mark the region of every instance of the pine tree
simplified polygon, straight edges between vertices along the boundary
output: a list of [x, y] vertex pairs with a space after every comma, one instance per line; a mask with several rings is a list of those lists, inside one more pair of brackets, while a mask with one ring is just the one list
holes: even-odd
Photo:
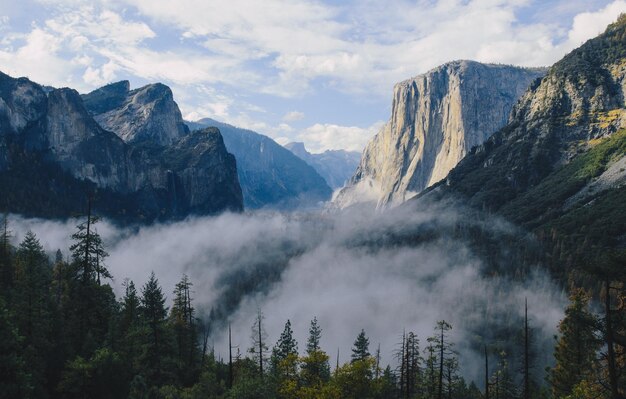
[[51, 270], [47, 256], [35, 235], [29, 231], [18, 248], [16, 255], [16, 264], [15, 287], [12, 306], [14, 311], [17, 326], [20, 333], [24, 338], [23, 344], [25, 360], [28, 364], [32, 378], [35, 397], [45, 397], [47, 355], [50, 351], [52, 305], [50, 300]]
[[264, 316], [260, 308], [257, 311], [257, 315], [253, 324], [251, 337], [252, 341], [252, 346], [249, 350], [249, 353], [252, 354], [258, 367], [258, 375], [261, 379], [264, 374], [264, 367], [267, 360], [267, 353], [269, 349], [266, 343], [267, 337], [263, 324]]
[[356, 361], [362, 361], [366, 359], [372, 355], [369, 352], [369, 340], [366, 336], [363, 328], [355, 340], [354, 345], [352, 350], [351, 361], [353, 363]]
[[329, 356], [321, 349], [320, 344], [322, 330], [315, 316], [310, 325], [306, 355], [302, 359], [302, 373], [303, 385], [307, 387], [312, 387], [319, 386], [330, 379], [330, 373]]
[[437, 390], [437, 399], [443, 399], [444, 364], [449, 357], [453, 355], [452, 347], [453, 345], [448, 339], [448, 333], [452, 328], [452, 326], [444, 320], [438, 322], [435, 329], [438, 333], [434, 337], [435, 348], [439, 354], [438, 360], [439, 364], [439, 371], [437, 375], [438, 379]]
[[400, 375], [399, 384], [401, 398], [412, 398], [417, 391], [418, 384], [421, 377], [421, 372], [420, 368], [421, 358], [419, 352], [419, 340], [413, 332], [409, 331], [408, 333], [403, 333], [400, 348], [396, 353], [396, 357], [399, 363], [398, 371]]
[[315, 316], [311, 322], [309, 333], [309, 337], [307, 343], [307, 353], [315, 352], [320, 350], [320, 345], [321, 333], [322, 331], [319, 325], [316, 317]]
[[438, 374], [436, 367], [438, 361], [436, 349], [437, 340], [436, 337], [430, 337], [426, 339], [428, 344], [424, 349], [425, 358], [424, 381], [425, 396], [429, 398], [434, 398], [436, 394]]
[[74, 241], [70, 248], [75, 266], [79, 269], [79, 273], [84, 285], [94, 281], [100, 284], [102, 278], [112, 278], [110, 273], [103, 263], [108, 254], [104, 249], [102, 239], [95, 228], [95, 224], [99, 221], [99, 218], [91, 214], [91, 201], [89, 201], [88, 212], [86, 220], [76, 226], [77, 230], [71, 237]]
[[0, 297], [0, 399], [27, 398], [31, 397], [33, 387], [31, 381], [31, 376], [28, 371], [30, 368], [23, 356], [22, 342], [23, 338], [19, 334], [17, 329], [13, 323], [12, 318], [6, 306], [4, 299]]
[[108, 255], [104, 249], [102, 241], [94, 227], [99, 219], [91, 214], [91, 207], [89, 202], [87, 220], [77, 226], [77, 230], [72, 236], [74, 242], [71, 246], [72, 262], [69, 267], [68, 275], [68, 300], [64, 311], [68, 316], [68, 320], [73, 350], [84, 358], [89, 359], [97, 348], [97, 343], [103, 340], [111, 327], [110, 323], [117, 306], [114, 293], [109, 285], [101, 285], [101, 278], [113, 278], [102, 262]]
[[275, 366], [281, 361], [287, 358], [287, 356], [292, 354], [297, 356], [298, 352], [297, 346], [297, 342], [293, 336], [290, 319], [285, 324], [284, 329], [279, 339], [273, 349], [272, 354], [272, 362]]
[[[195, 317], [195, 310], [192, 305], [191, 290], [192, 283], [188, 279], [187, 275], [183, 275], [180, 282], [176, 284], [174, 292], [174, 299], [170, 314], [170, 322], [173, 328], [177, 345], [178, 357], [181, 378], [188, 383], [194, 377], [197, 348], [197, 325]], [[193, 373], [190, 375], [186, 374]]]
[[120, 308], [119, 319], [117, 325], [120, 344], [120, 352], [126, 363], [131, 371], [136, 372], [139, 368], [140, 347], [141, 341], [141, 302], [133, 281], [127, 279], [123, 282], [124, 292], [124, 296], [120, 302]]
[[492, 385], [495, 399], [515, 398], [518, 394], [509, 366], [506, 352], [500, 350], [499, 355], [499, 359], [497, 367], [497, 370], [492, 377], [490, 385]]
[[154, 272], [152, 272], [148, 281], [142, 289], [141, 308], [143, 319], [147, 327], [147, 332], [144, 337], [144, 350], [142, 362], [144, 367], [144, 375], [151, 385], [159, 385], [163, 383], [165, 363], [165, 357], [169, 355], [166, 326], [166, 322], [167, 310], [165, 306], [165, 298]]
[[0, 234], [0, 296], [3, 296], [7, 301], [9, 298], [9, 294], [13, 285], [13, 280], [15, 272], [12, 258], [13, 248], [10, 243], [10, 239], [12, 235], [11, 231], [8, 228], [8, 215], [5, 214], [3, 218]]
[[554, 397], [558, 398], [570, 395], [575, 387], [582, 381], [591, 376], [592, 371], [595, 367], [596, 360], [595, 356], [600, 347], [600, 343], [596, 335], [596, 329], [598, 322], [588, 309], [589, 303], [589, 297], [583, 289], [575, 289], [570, 297], [570, 303], [565, 312], [565, 317], [559, 324], [558, 328], [560, 335], [557, 341], [554, 355], [557, 363], [550, 373], [550, 380]]

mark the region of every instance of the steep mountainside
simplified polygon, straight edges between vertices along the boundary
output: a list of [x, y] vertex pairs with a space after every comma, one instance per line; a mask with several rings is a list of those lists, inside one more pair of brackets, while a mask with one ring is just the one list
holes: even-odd
[[314, 205], [319, 202], [329, 200], [332, 191], [323, 178], [316, 172], [314, 168], [268, 137], [246, 129], [242, 129], [207, 118], [194, 122], [187, 122], [192, 130], [203, 127], [214, 126], [220, 128], [227, 150], [234, 154], [237, 160], [238, 173], [246, 208], [258, 208], [267, 207], [283, 209]]
[[338, 205], [343, 207], [355, 202], [372, 201], [381, 206], [400, 203], [442, 179], [466, 154], [471, 148], [481, 143], [497, 130], [506, 124], [512, 107], [532, 82], [545, 74], [545, 70], [486, 64], [469, 61], [456, 61], [441, 66], [424, 74], [397, 84], [394, 88], [391, 119], [367, 145], [355, 174], [348, 185], [335, 200]]
[[170, 88], [160, 83], [152, 84], [130, 91], [128, 81], [122, 81], [108, 85], [82, 96], [86, 107], [104, 129], [114, 132], [126, 142], [130, 143], [148, 140], [163, 145], [169, 145], [186, 135], [189, 131], [183, 121], [181, 113], [173, 98]]
[[327, 150], [322, 153], [316, 154], [309, 153], [302, 142], [293, 142], [285, 145], [286, 148], [313, 167], [326, 181], [331, 188], [335, 189], [343, 187], [354, 172], [359, 163], [360, 157], [360, 153], [352, 151], [338, 150]]
[[225, 210], [242, 210], [242, 197], [237, 178], [235, 159], [226, 150], [219, 132], [214, 129], [183, 137], [170, 146], [159, 145], [159, 140], [145, 140], [126, 143], [114, 133], [103, 129], [91, 116], [77, 91], [67, 88], [44, 91], [42, 87], [24, 78], [15, 79], [0, 73], [0, 180], [4, 189], [0, 204], [2, 210], [40, 216], [67, 216], [82, 210], [88, 194], [96, 192], [94, 205], [96, 209], [109, 216], [123, 220], [147, 220], [183, 217], [190, 213], [213, 213]]
[[622, 16], [618, 22], [609, 26], [604, 34], [587, 42], [553, 66], [542, 80], [530, 88], [513, 110], [511, 123], [465, 157], [445, 180], [424, 193], [420, 198], [431, 199], [457, 197], [477, 208], [499, 213], [511, 220], [536, 232], [548, 246], [556, 264], [565, 264], [566, 268], [592, 265], [607, 254], [604, 249], [626, 247], [626, 204], [624, 200], [626, 173], [626, 149], [625, 138], [626, 112], [624, 101], [626, 94], [626, 17]]

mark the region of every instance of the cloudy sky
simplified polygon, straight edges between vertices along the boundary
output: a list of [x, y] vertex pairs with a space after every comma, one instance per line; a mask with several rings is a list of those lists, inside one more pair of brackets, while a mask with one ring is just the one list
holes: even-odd
[[419, 74], [450, 60], [463, 59], [531, 66], [549, 66], [569, 51], [600, 32], [622, 12], [626, 12], [626, 0], [434, 0], [396, 1], [218, 0], [0, 0], [0, 70], [13, 76], [24, 76], [43, 84], [74, 87], [83, 93], [110, 82], [129, 79], [133, 88], [158, 80], [171, 87], [185, 117], [190, 120], [209, 117], [266, 134], [283, 143], [294, 140], [303, 141], [314, 152], [340, 148], [360, 151], [390, 113], [391, 93], [394, 83]]

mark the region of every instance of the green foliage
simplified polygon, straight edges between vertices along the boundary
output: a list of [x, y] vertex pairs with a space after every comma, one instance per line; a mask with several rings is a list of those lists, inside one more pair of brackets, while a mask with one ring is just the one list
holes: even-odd
[[167, 328], [167, 309], [165, 306], [165, 298], [154, 272], [152, 272], [148, 281], [142, 289], [141, 306], [142, 316], [144, 323], [141, 335], [142, 351], [140, 358], [141, 370], [141, 374], [145, 377], [148, 384], [153, 385], [160, 386], [172, 381], [174, 372], [173, 361], [173, 346], [171, 330]]
[[82, 398], [87, 397], [95, 399], [114, 399], [124, 397], [128, 395], [128, 377], [125, 372], [125, 368], [121, 358], [118, 354], [106, 348], [96, 350], [91, 359], [85, 359], [79, 356], [69, 362], [64, 372], [63, 378], [59, 385], [59, 390], [66, 398]]
[[23, 356], [22, 347], [23, 337], [20, 336], [17, 328], [12, 322], [12, 318], [7, 308], [4, 300], [0, 297], [0, 399], [25, 398], [30, 398], [32, 393], [31, 376], [28, 372], [28, 366]]
[[561, 398], [573, 394], [577, 386], [586, 380], [592, 378], [592, 371], [596, 365], [595, 353], [600, 349], [601, 343], [596, 335], [598, 322], [589, 310], [589, 296], [581, 289], [576, 289], [571, 296], [569, 305], [565, 311], [565, 318], [560, 322], [558, 327], [560, 335], [556, 345], [555, 352], [556, 366], [551, 370], [550, 379], [554, 398]]
[[363, 328], [355, 340], [352, 350], [351, 361], [353, 362], [360, 361], [364, 361], [372, 355], [369, 352], [369, 340], [366, 336]]
[[604, 140], [586, 152], [578, 156], [566, 165], [550, 174], [537, 185], [518, 198], [512, 201], [502, 208], [500, 212], [510, 220], [530, 228], [535, 228], [557, 218], [568, 212], [562, 208], [565, 201], [580, 190], [593, 178], [603, 173], [613, 161], [626, 154], [626, 129], [622, 129]]
[[602, 84], [606, 78], [605, 72], [602, 68], [603, 65], [612, 64], [620, 61], [626, 58], [626, 18], [622, 14], [615, 23], [608, 26], [604, 34], [590, 40], [571, 52], [553, 66], [550, 71], [551, 74], [580, 82], [588, 81], [596, 85]]

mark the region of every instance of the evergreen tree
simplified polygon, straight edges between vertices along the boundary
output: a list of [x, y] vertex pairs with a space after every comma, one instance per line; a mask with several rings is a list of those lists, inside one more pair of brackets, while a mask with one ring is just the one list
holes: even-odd
[[435, 336], [427, 338], [428, 345], [424, 349], [425, 359], [424, 378], [423, 385], [426, 397], [432, 398], [436, 397], [438, 375], [437, 370], [437, 365], [438, 361], [436, 349], [437, 340]]
[[362, 361], [366, 359], [372, 355], [369, 352], [369, 340], [366, 336], [363, 328], [355, 340], [354, 345], [352, 349], [351, 362]]
[[103, 261], [107, 254], [103, 247], [102, 241], [93, 226], [98, 222], [98, 218], [92, 215], [89, 205], [87, 220], [77, 226], [77, 231], [71, 236], [74, 241], [70, 248], [72, 255], [72, 262], [69, 267], [68, 296], [67, 309], [64, 310], [69, 319], [72, 346], [74, 352], [80, 354], [84, 359], [89, 359], [97, 348], [99, 342], [103, 341], [111, 326], [110, 323], [118, 305], [110, 285], [101, 285], [101, 278], [111, 278], [110, 274], [104, 266]]
[[0, 399], [28, 398], [32, 397], [32, 391], [31, 376], [28, 371], [30, 366], [23, 357], [22, 343], [23, 339], [19, 334], [17, 329], [13, 323], [4, 299], [0, 297]]
[[398, 369], [400, 376], [399, 380], [400, 392], [400, 396], [403, 398], [411, 398], [416, 393], [421, 377], [421, 372], [420, 368], [421, 358], [419, 354], [419, 341], [416, 335], [412, 332], [404, 333], [403, 332], [401, 346], [400, 350], [396, 352], [396, 357], [400, 363]]
[[73, 260], [85, 285], [93, 281], [101, 285], [101, 279], [105, 278], [110, 279], [112, 276], [104, 264], [104, 260], [108, 255], [104, 248], [102, 240], [100, 236], [95, 228], [95, 224], [99, 221], [98, 217], [91, 215], [91, 210], [89, 210], [86, 221], [77, 225], [77, 231], [70, 237], [75, 241], [70, 247]]
[[452, 349], [453, 345], [450, 341], [449, 343], [448, 334], [452, 327], [452, 326], [444, 320], [437, 322], [436, 328], [437, 334], [433, 336], [433, 342], [435, 346], [435, 349], [438, 353], [438, 365], [439, 369], [437, 375], [438, 382], [437, 383], [437, 399], [443, 399], [444, 366], [447, 359], [455, 354]]
[[318, 323], [318, 321], [315, 316], [311, 322], [309, 331], [309, 335], [307, 343], [307, 353], [315, 352], [320, 350], [320, 342], [322, 330]]
[[166, 326], [166, 322], [167, 310], [165, 306], [165, 298], [154, 272], [152, 272], [148, 281], [144, 286], [142, 290], [141, 306], [142, 316], [147, 328], [144, 337], [144, 346], [142, 360], [143, 370], [143, 374], [150, 386], [161, 385], [165, 383], [167, 360], [170, 354], [170, 349]]
[[494, 374], [491, 379], [490, 385], [492, 385], [493, 397], [496, 399], [505, 399], [518, 397], [518, 393], [516, 387], [515, 382], [511, 373], [508, 362], [506, 352], [500, 350], [499, 355], [499, 359], [496, 372]]
[[575, 289], [570, 297], [570, 303], [565, 312], [565, 317], [559, 324], [558, 328], [560, 335], [558, 339], [554, 353], [556, 364], [549, 374], [554, 398], [560, 398], [571, 394], [576, 386], [590, 376], [596, 365], [596, 353], [600, 348], [600, 343], [596, 335], [597, 320], [589, 310], [589, 296], [581, 289]]
[[175, 339], [177, 346], [179, 370], [179, 376], [185, 384], [189, 384], [195, 377], [196, 369], [196, 357], [198, 349], [197, 344], [197, 325], [195, 317], [195, 310], [192, 305], [191, 290], [192, 284], [186, 275], [183, 275], [180, 282], [176, 284], [174, 292], [174, 299], [170, 314], [170, 321], [175, 335]]
[[282, 361], [288, 357], [288, 355], [298, 355], [297, 343], [293, 335], [290, 319], [285, 324], [284, 329], [272, 351], [272, 360], [273, 368], [275, 367]]
[[51, 346], [51, 322], [52, 310], [50, 298], [51, 270], [47, 257], [41, 245], [34, 234], [29, 231], [18, 248], [16, 255], [16, 263], [15, 286], [12, 305], [18, 329], [20, 333], [24, 338], [23, 344], [25, 360], [29, 366], [35, 396], [43, 398], [47, 396], [46, 388], [47, 380], [46, 371], [47, 359]]
[[249, 350], [249, 353], [252, 354], [258, 367], [258, 375], [261, 379], [264, 374], [264, 367], [267, 360], [267, 353], [269, 349], [266, 343], [267, 337], [263, 324], [264, 316], [260, 308], [257, 311], [257, 315], [253, 324], [251, 337], [252, 341], [252, 346]]
[[3, 218], [0, 233], [0, 296], [3, 296], [7, 301], [9, 298], [9, 294], [13, 286], [13, 280], [15, 272], [12, 258], [13, 248], [10, 243], [10, 239], [12, 235], [11, 231], [8, 228], [8, 216], [5, 214]]
[[120, 305], [120, 309], [117, 326], [117, 332], [119, 339], [120, 353], [125, 363], [133, 373], [137, 372], [140, 368], [139, 362], [140, 360], [141, 340], [142, 326], [142, 314], [141, 301], [139, 297], [133, 281], [126, 279], [123, 284], [124, 290], [124, 296], [121, 300]]
[[302, 371], [301, 373], [304, 387], [319, 387], [330, 379], [330, 373], [329, 356], [321, 349], [320, 344], [322, 330], [315, 316], [310, 325], [306, 355], [302, 359]]

